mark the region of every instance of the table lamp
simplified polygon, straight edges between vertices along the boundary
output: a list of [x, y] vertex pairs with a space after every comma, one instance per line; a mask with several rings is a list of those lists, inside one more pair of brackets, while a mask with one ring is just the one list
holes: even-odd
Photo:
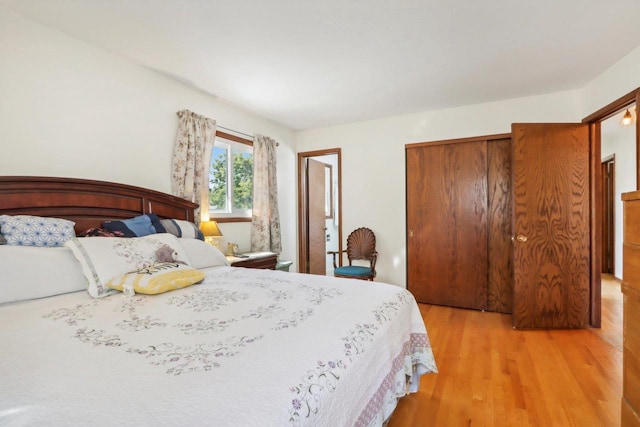
[[205, 237], [205, 241], [210, 244], [216, 246], [219, 244], [219, 239], [222, 235], [220, 230], [216, 221], [211, 220], [209, 221], [203, 221], [200, 227], [202, 232]]

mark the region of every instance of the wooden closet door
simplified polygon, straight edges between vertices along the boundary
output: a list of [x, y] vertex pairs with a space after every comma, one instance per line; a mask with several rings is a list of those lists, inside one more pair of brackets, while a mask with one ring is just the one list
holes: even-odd
[[589, 322], [591, 266], [590, 249], [590, 145], [588, 124], [512, 124], [513, 150], [512, 165], [513, 169], [514, 253], [514, 300], [513, 321], [516, 328], [574, 328], [587, 326]]
[[407, 227], [408, 288], [414, 295], [418, 302], [476, 309], [487, 309], [487, 141], [477, 141], [423, 146], [406, 149], [407, 197]]
[[488, 184], [488, 292], [487, 310], [497, 312], [512, 313], [513, 305], [513, 298], [512, 235], [512, 199], [511, 138], [488, 140], [487, 146], [488, 162], [487, 180]]

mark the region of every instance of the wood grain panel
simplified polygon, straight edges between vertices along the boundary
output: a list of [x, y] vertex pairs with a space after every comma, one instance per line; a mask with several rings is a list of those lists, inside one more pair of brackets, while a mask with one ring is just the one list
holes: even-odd
[[633, 245], [625, 242], [623, 245], [623, 279], [626, 286], [640, 291], [640, 245]]
[[624, 337], [624, 345], [623, 364], [624, 368], [623, 385], [623, 395], [631, 407], [636, 409], [640, 407], [640, 374], [640, 292], [627, 286], [626, 281], [623, 286], [624, 300], [624, 313], [623, 317], [624, 321], [623, 331]]
[[511, 313], [513, 306], [513, 282], [511, 230], [512, 226], [511, 161], [511, 138], [494, 141], [488, 141], [487, 147], [488, 165], [487, 177], [488, 187], [488, 285], [487, 310], [507, 313]]
[[622, 290], [624, 302], [623, 329], [623, 397], [621, 404], [622, 408], [622, 427], [640, 426], [640, 290], [640, 226], [640, 191], [622, 194], [622, 198], [624, 202], [623, 245], [623, 279]]
[[623, 240], [627, 243], [640, 245], [640, 221], [638, 220], [640, 217], [640, 200], [627, 200], [625, 204], [623, 220]]
[[587, 326], [589, 321], [590, 281], [590, 224], [589, 157], [589, 130], [587, 125], [577, 124], [514, 124], [512, 128], [513, 148], [514, 235], [526, 237], [526, 242], [514, 242], [514, 326], [518, 328], [574, 328]]
[[406, 150], [407, 164], [408, 287], [418, 301], [435, 304], [478, 309], [487, 309], [487, 220], [486, 141], [445, 145], [423, 146]]
[[640, 427], [640, 415], [635, 412], [630, 406], [628, 401], [627, 401], [623, 397], [622, 401], [621, 414], [621, 427]]

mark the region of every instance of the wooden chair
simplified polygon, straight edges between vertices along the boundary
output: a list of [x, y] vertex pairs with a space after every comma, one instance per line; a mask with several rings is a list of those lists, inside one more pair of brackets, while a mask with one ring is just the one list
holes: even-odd
[[[375, 235], [370, 229], [362, 227], [355, 230], [348, 236], [347, 243], [347, 249], [342, 251], [328, 251], [327, 254], [333, 255], [334, 276], [339, 277], [352, 278], [373, 281], [376, 275], [375, 267], [377, 259], [377, 252], [375, 248], [376, 242]], [[336, 255], [340, 255], [346, 251], [348, 257], [349, 265], [347, 266], [338, 267], [336, 263]], [[355, 260], [364, 260], [369, 261], [370, 266], [355, 266], [351, 263]]]

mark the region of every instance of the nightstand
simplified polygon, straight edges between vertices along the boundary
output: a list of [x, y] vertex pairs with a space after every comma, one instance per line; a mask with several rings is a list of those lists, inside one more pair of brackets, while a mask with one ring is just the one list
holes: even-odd
[[277, 254], [272, 252], [247, 252], [249, 253], [238, 254], [242, 256], [228, 256], [226, 257], [232, 267], [241, 267], [259, 269], [268, 269], [275, 270], [277, 262]]

